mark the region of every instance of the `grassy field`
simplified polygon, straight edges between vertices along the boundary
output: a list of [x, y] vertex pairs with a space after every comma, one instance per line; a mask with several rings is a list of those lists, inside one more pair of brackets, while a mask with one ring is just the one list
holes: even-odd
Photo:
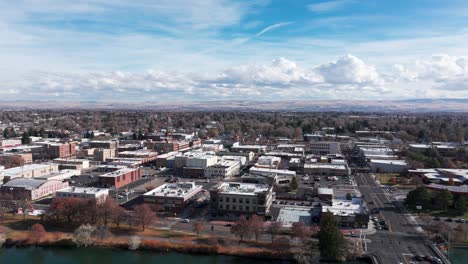
[[468, 220], [468, 213], [463, 214], [465, 215], [460, 215], [456, 210], [450, 209], [447, 211], [439, 210], [435, 210], [430, 212], [432, 216], [437, 217], [443, 217], [458, 218], [462, 218], [466, 220]]

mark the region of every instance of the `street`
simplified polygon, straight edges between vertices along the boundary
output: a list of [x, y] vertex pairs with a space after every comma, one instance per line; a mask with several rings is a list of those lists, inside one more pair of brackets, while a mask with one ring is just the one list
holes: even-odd
[[370, 174], [358, 174], [354, 177], [368, 207], [369, 211], [379, 210], [377, 217], [385, 221], [388, 226], [388, 230], [379, 230], [374, 234], [368, 236], [368, 251], [378, 256], [382, 263], [409, 263], [414, 261], [414, 256], [419, 255], [439, 257], [435, 256], [422, 234], [418, 232], [402, 210], [402, 204], [398, 201], [392, 201], [388, 199], [389, 194], [384, 188], [379, 186], [374, 180]]

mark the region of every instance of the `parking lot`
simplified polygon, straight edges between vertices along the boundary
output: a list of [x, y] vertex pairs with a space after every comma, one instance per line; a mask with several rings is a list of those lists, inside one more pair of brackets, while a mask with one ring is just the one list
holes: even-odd
[[319, 176], [315, 175], [315, 176], [312, 175], [308, 176], [300, 175], [298, 178], [300, 184], [312, 187], [326, 187], [331, 188], [334, 186], [352, 186], [354, 181], [352, 176]]

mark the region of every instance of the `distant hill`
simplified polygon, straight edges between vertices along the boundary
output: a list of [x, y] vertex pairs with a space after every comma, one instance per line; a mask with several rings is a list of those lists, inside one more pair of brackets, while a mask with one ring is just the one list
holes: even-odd
[[409, 100], [304, 100], [268, 101], [242, 101], [238, 100], [228, 101], [202, 101], [180, 102], [64, 102], [50, 101], [46, 102], [42, 101], [0, 101], [0, 109], [5, 110], [114, 110], [124, 109], [131, 110], [177, 111], [270, 111], [339, 112], [446, 112], [468, 112], [468, 99], [413, 99]]

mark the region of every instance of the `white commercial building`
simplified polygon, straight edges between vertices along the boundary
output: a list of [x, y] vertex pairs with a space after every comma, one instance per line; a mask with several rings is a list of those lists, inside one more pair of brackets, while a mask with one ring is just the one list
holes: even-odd
[[274, 195], [271, 185], [243, 183], [225, 182], [210, 190], [210, 206], [212, 215], [231, 215], [229, 214], [237, 215], [256, 214], [265, 215], [269, 214], [270, 209]]
[[207, 178], [230, 178], [239, 175], [240, 169], [240, 163], [237, 161], [232, 161], [224, 160], [226, 161], [221, 161], [214, 165], [207, 167], [204, 172], [204, 176]]
[[367, 227], [369, 220], [369, 216], [367, 211], [365, 207], [362, 202], [362, 198], [354, 198], [351, 200], [343, 200], [333, 199], [331, 205], [322, 205], [322, 213], [331, 212], [339, 222], [341, 226], [352, 227]]
[[253, 167], [248, 171], [252, 174], [259, 175], [272, 178], [276, 176], [276, 175], [281, 176], [288, 176], [292, 177], [296, 176], [296, 172], [287, 170], [275, 169], [261, 168]]
[[370, 161], [370, 165], [372, 172], [377, 173], [400, 173], [406, 171], [409, 167], [409, 166], [405, 160], [383, 160], [371, 159]]
[[195, 182], [181, 182], [177, 183], [172, 183], [164, 184], [148, 192], [143, 195], [144, 202], [155, 205], [158, 210], [180, 211], [184, 209], [187, 203], [197, 195], [202, 189], [202, 185], [196, 185]]
[[100, 203], [105, 201], [109, 195], [109, 189], [105, 188], [85, 187], [67, 187], [69, 188], [62, 189], [56, 192], [56, 197], [58, 198], [62, 198], [71, 197], [83, 199], [96, 199], [97, 202]]
[[338, 142], [331, 142], [319, 141], [317, 142], [310, 142], [307, 147], [309, 153], [319, 155], [338, 154], [341, 152], [340, 147], [340, 143]]
[[277, 169], [279, 166], [281, 162], [281, 158], [280, 157], [272, 156], [260, 156], [255, 166], [255, 167], [262, 168]]
[[227, 155], [225, 156], [221, 156], [221, 160], [219, 161], [235, 161], [239, 162], [241, 166], [244, 166], [246, 164], [247, 160], [247, 158], [243, 156], [231, 156]]
[[4, 170], [3, 175], [4, 173], [4, 178], [8, 178], [8, 180], [15, 178], [23, 177], [24, 178], [31, 178], [46, 175], [53, 173], [58, 172], [58, 164], [48, 163], [44, 163], [46, 164], [31, 164], [12, 168]]
[[74, 176], [77, 176], [81, 174], [82, 173], [78, 170], [64, 169], [66, 170], [61, 170], [58, 172], [53, 173], [51, 174], [34, 177], [36, 179], [55, 180], [61, 180], [61, 181], [69, 179]]

